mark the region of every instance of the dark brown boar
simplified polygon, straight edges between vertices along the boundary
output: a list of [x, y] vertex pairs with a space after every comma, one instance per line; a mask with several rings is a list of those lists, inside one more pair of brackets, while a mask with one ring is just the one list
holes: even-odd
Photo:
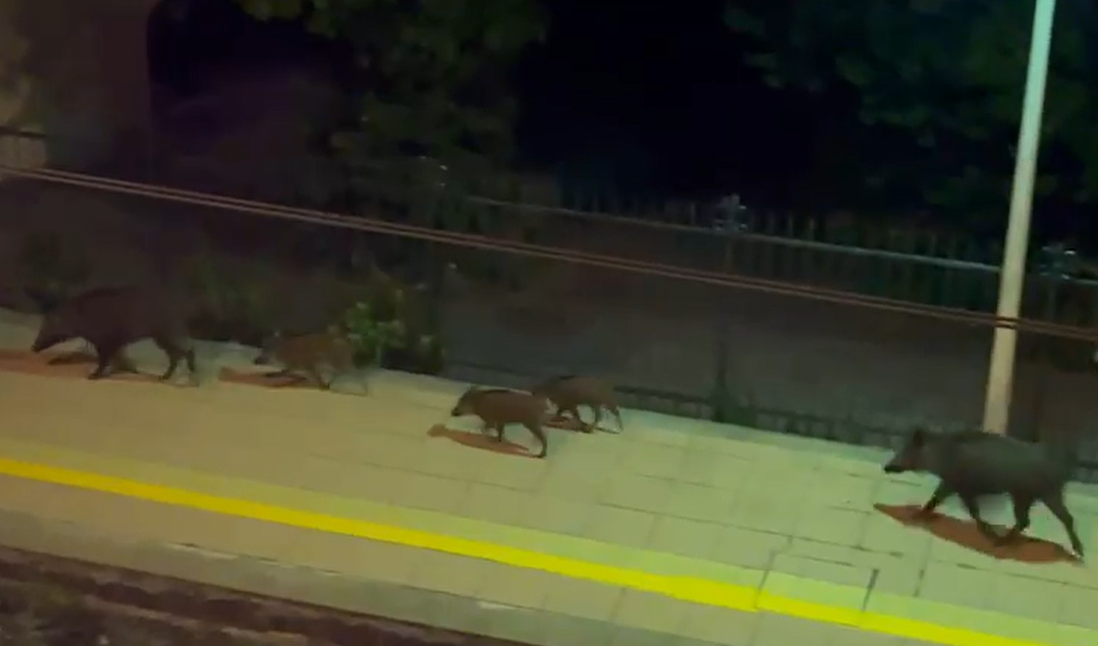
[[[578, 421], [583, 425], [585, 432], [593, 432], [601, 420], [602, 409], [608, 410], [615, 418], [620, 431], [624, 429], [613, 386], [605, 381], [594, 377], [567, 375], [549, 379], [535, 386], [531, 391], [536, 395], [544, 396], [556, 407], [558, 416], [568, 412]], [[594, 419], [590, 424], [585, 424], [578, 410], [580, 406], [587, 406], [593, 411]]]
[[[1031, 507], [1040, 500], [1064, 526], [1073, 549], [1080, 558], [1084, 555], [1084, 547], [1076, 532], [1074, 520], [1065, 503], [1064, 490], [1070, 474], [1070, 452], [1067, 447], [1036, 444], [982, 431], [970, 431], [951, 433], [933, 433], [917, 428], [901, 449], [882, 469], [887, 473], [923, 472], [938, 476], [940, 483], [930, 498], [923, 506], [919, 515], [928, 518], [940, 504], [953, 495], [958, 497], [981, 531], [996, 543], [1004, 544], [1016, 539], [1029, 527]], [[980, 512], [980, 499], [1005, 494], [1012, 499], [1016, 525], [1004, 536], [997, 536], [983, 519]]]
[[187, 331], [184, 319], [171, 300], [163, 291], [153, 288], [129, 286], [100, 288], [87, 291], [62, 301], [46, 311], [40, 328], [31, 350], [37, 353], [73, 339], [82, 338], [96, 351], [97, 368], [89, 375], [89, 379], [98, 379], [107, 376], [111, 368], [128, 363], [123, 350], [130, 344], [148, 338], [166, 353], [169, 359], [169, 367], [159, 379], [166, 381], [173, 376], [181, 359], [185, 360], [192, 382], [197, 383], [198, 378], [193, 347]]
[[543, 458], [547, 455], [547, 438], [543, 427], [548, 417], [547, 402], [545, 398], [527, 393], [518, 392], [502, 389], [483, 389], [473, 386], [460, 397], [451, 412], [451, 416], [475, 415], [483, 421], [483, 430], [492, 429], [496, 431], [496, 440], [502, 442], [504, 438], [504, 427], [509, 424], [522, 424], [541, 442], [541, 449], [536, 457]]

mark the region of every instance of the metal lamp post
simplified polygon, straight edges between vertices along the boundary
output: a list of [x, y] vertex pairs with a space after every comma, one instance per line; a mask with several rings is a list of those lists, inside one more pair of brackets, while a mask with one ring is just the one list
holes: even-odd
[[[997, 313], [1001, 318], [1018, 318], [1024, 281], [1036, 168], [1056, 0], [1036, 0], [1021, 122], [1018, 138], [1008, 226], [1005, 241]], [[995, 331], [989, 369], [983, 423], [984, 430], [1004, 435], [1008, 428], [1017, 340], [1017, 329], [997, 327]]]

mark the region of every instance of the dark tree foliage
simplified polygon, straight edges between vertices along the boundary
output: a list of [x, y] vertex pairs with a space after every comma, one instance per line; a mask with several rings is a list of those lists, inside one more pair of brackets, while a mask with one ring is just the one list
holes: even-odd
[[511, 135], [515, 104], [508, 84], [510, 70], [524, 49], [543, 35], [544, 17], [537, 0], [238, 0], [248, 12], [262, 19], [306, 17], [312, 30], [348, 44], [354, 51], [361, 75], [354, 123], [332, 138], [333, 144], [352, 165], [370, 165], [387, 160], [419, 156], [460, 167], [503, 162], [511, 155]]
[[[747, 61], [773, 86], [817, 93], [850, 92], [855, 98], [864, 136], [904, 141], [905, 145], [884, 154], [866, 169], [865, 187], [896, 191], [916, 183], [923, 200], [944, 209], [979, 219], [1002, 218], [1010, 185], [1034, 11], [1034, 1], [968, 0], [892, 0], [888, 2], [788, 0], [742, 0], [726, 10], [728, 27], [754, 45]], [[1098, 92], [1093, 85], [1098, 76], [1098, 15], [1090, 0], [1061, 0], [1057, 9], [1039, 163], [1038, 195], [1043, 205], [1076, 211], [1079, 205], [1098, 202]]]

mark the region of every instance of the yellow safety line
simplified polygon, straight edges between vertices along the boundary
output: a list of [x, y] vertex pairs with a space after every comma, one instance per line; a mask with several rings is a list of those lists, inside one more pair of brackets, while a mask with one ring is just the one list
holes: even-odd
[[[861, 611], [774, 595], [749, 587], [689, 577], [663, 575], [550, 555], [512, 547], [422, 531], [211, 495], [77, 470], [0, 458], [0, 475], [8, 476], [112, 494], [159, 503], [307, 529], [339, 534], [492, 561], [516, 567], [538, 570], [619, 587], [654, 593], [693, 603], [726, 608], [743, 612], [767, 612], [948, 646], [1060, 646], [1052, 642], [1028, 641], [895, 616]], [[1048, 624], [1051, 631], [1058, 627]]]

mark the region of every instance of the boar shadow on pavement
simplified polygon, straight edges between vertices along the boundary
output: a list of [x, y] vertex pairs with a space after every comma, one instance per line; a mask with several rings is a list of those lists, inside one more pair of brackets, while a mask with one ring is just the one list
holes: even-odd
[[76, 350], [74, 351], [64, 352], [47, 355], [47, 365], [54, 366], [81, 365], [93, 365], [97, 362], [94, 354], [85, 350]]
[[444, 438], [463, 446], [505, 455], [514, 455], [528, 457], [532, 457], [529, 449], [519, 444], [505, 439], [501, 442], [496, 440], [494, 436], [476, 431], [468, 431], [452, 429], [442, 424], [436, 424], [429, 429], [427, 436], [434, 438]]
[[231, 368], [222, 368], [220, 375], [220, 380], [232, 383], [276, 389], [292, 388], [311, 389], [317, 389], [316, 385], [306, 377], [273, 369], [265, 372], [250, 372], [238, 371]]
[[[940, 539], [999, 560], [1009, 560], [1033, 564], [1041, 564], [1063, 562], [1081, 564], [1080, 560], [1062, 545], [1035, 537], [1020, 536], [1017, 540], [1005, 545], [997, 545], [981, 533], [974, 521], [958, 519], [936, 512], [926, 519], [918, 517], [920, 505], [893, 505], [875, 504], [876, 510], [907, 527], [917, 530], [921, 529]], [[1004, 534], [1009, 528], [991, 525], [997, 533]]]
[[304, 375], [276, 369], [261, 372], [255, 371], [241, 371], [226, 367], [222, 367], [219, 373], [219, 380], [228, 383], [278, 390], [288, 389], [301, 390], [312, 390], [328, 394], [350, 396], [361, 396], [367, 394], [363, 388], [349, 388], [350, 380], [342, 379], [336, 379], [329, 390], [325, 390], [316, 384], [314, 380]]
[[[96, 364], [96, 358], [94, 354], [84, 350], [57, 352], [44, 352], [38, 355], [29, 351], [0, 350], [0, 370], [25, 374], [66, 377], [86, 380], [88, 376], [87, 366]], [[123, 379], [154, 382], [158, 380], [158, 376], [141, 372], [128, 363], [129, 359], [123, 358], [120, 363], [115, 365], [108, 379]]]

